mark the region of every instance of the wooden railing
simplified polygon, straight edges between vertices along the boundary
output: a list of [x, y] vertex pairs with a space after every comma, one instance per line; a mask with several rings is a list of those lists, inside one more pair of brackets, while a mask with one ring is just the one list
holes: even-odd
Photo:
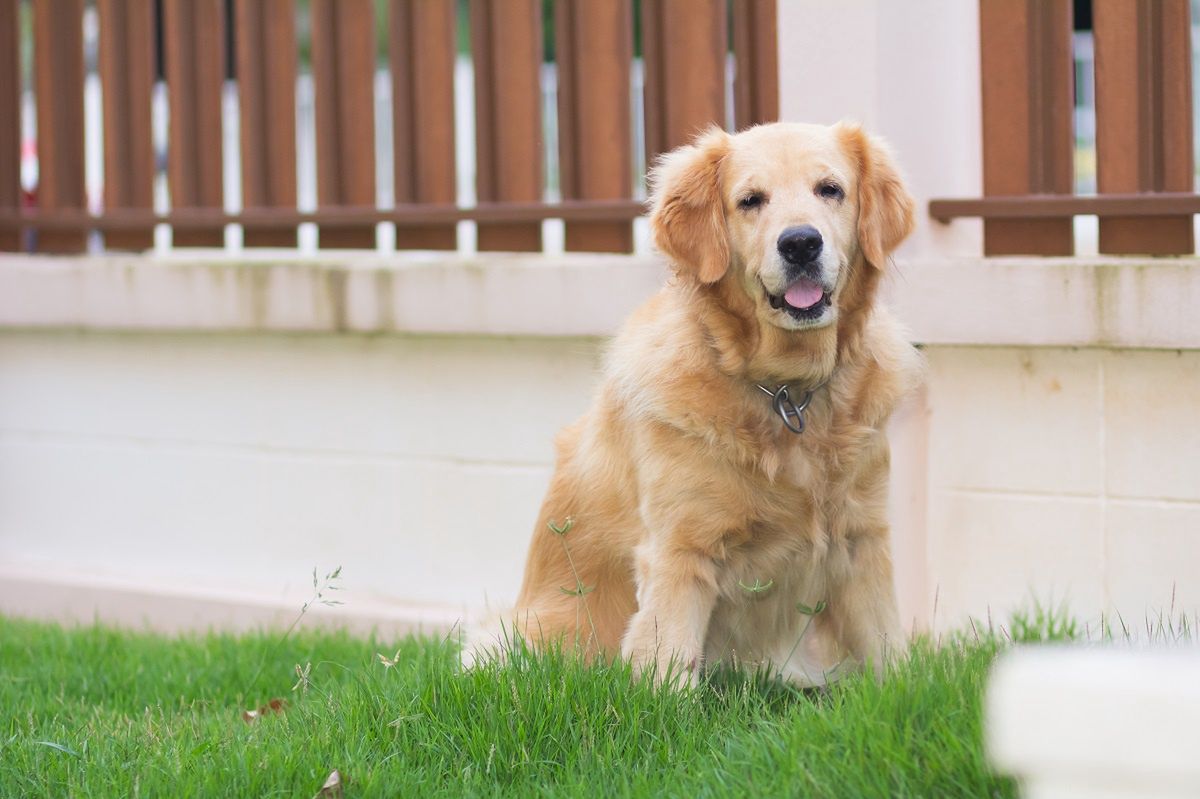
[[1194, 254], [1193, 215], [1200, 212], [1200, 198], [1194, 192], [1191, 68], [1191, 17], [1189, 0], [1092, 0], [1095, 68], [1096, 160], [1097, 196], [1072, 195], [1074, 164], [1072, 34], [1071, 0], [979, 0], [981, 41], [984, 198], [964, 200], [937, 199], [930, 202], [930, 215], [943, 222], [958, 217], [983, 217], [985, 254], [1069, 255], [1075, 253], [1073, 215], [1099, 215], [1098, 249], [1102, 254]]
[[[733, 40], [735, 126], [740, 127], [777, 117], [775, 0], [553, 0], [561, 202], [547, 203], [540, 73], [543, 63], [543, 0], [389, 0], [233, 0], [96, 0], [104, 149], [102, 204], [85, 196], [83, 0], [31, 0], [38, 179], [31, 192], [21, 186], [20, 0], [0, 0], [0, 249], [66, 253], [85, 251], [91, 231], [100, 231], [105, 248], [142, 250], [152, 245], [154, 225], [170, 224], [174, 247], [222, 246], [226, 224], [242, 225], [245, 246], [296, 246], [298, 224], [317, 223], [321, 247], [375, 247], [377, 222], [394, 223], [397, 248], [454, 249], [457, 221], [475, 220], [479, 250], [541, 250], [543, 218], [563, 218], [567, 250], [628, 252], [633, 248], [632, 220], [645, 211], [633, 187], [635, 135], [631, 115], [631, 66], [639, 48], [645, 81], [644, 134], [647, 162], [709, 124], [725, 124], [728, 41]], [[300, 211], [297, 200], [297, 18], [307, 13], [315, 116], [316, 209]], [[454, 75], [459, 31], [467, 25], [474, 73], [475, 203], [461, 206], [456, 188]], [[395, 205], [376, 205], [375, 95], [377, 27], [387, 31]], [[223, 184], [222, 101], [229, 60], [237, 90], [242, 211], [229, 213]], [[155, 160], [152, 97], [159, 74], [165, 79], [169, 113], [165, 180], [168, 210], [155, 211]], [[635, 44], [635, 13], [640, 14], [640, 48]], [[225, 52], [231, 31], [234, 53]]]

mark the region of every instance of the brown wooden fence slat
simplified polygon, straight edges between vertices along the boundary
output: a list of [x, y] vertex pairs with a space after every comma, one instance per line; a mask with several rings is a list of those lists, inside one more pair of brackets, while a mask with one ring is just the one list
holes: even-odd
[[[0, 213], [16, 212], [21, 206], [20, 162], [21, 133], [20, 128], [20, 106], [21, 96], [20, 73], [19, 21], [17, 0], [0, 0]], [[22, 249], [22, 230], [16, 229], [0, 230], [0, 251], [17, 251]]]
[[[375, 170], [374, 101], [375, 45], [373, 0], [311, 0], [311, 59], [315, 98], [317, 181], [318, 206], [373, 206], [376, 200]], [[323, 248], [375, 248], [375, 226], [359, 228], [319, 228], [319, 245]]]
[[[391, 68], [395, 202], [399, 205], [418, 203], [451, 204], [456, 202], [454, 79], [456, 48], [456, 0], [392, 0], [390, 11], [390, 64]], [[457, 246], [457, 226], [441, 224], [418, 228], [396, 228], [396, 246], [400, 249], [454, 250]]]
[[[1097, 179], [1099, 193], [1160, 192], [1193, 191], [1190, 13], [1188, 0], [1097, 0], [1093, 5], [1095, 58]], [[1101, 219], [1098, 251], [1109, 254], [1182, 254], [1195, 252], [1192, 215], [1154, 217]]]
[[[297, 63], [294, 0], [237, 0], [235, 39], [239, 99], [242, 200], [244, 208], [296, 207], [297, 166], [295, 138], [295, 94]], [[297, 242], [297, 231], [289, 226], [248, 226], [244, 228], [244, 246], [295, 247]]]
[[[100, 27], [99, 68], [102, 88], [104, 143], [104, 210], [123, 208], [151, 208], [153, 204], [154, 159], [151, 124], [151, 105], [154, 77], [154, 0], [97, 0]], [[153, 228], [143, 230], [113, 231], [104, 234], [105, 248], [112, 250], [144, 250], [153, 247]]]
[[[1046, 193], [1070, 194], [1073, 187], [1073, 66], [1071, 48], [1071, 5], [1069, 0], [979, 0], [982, 73], [987, 76], [982, 85], [984, 195], [997, 196]], [[987, 220], [984, 225], [984, 250], [987, 255], [1025, 254], [1066, 255], [1074, 253], [1073, 226], [1071, 219]]]
[[645, 135], [648, 163], [652, 163], [657, 155], [685, 143], [706, 127], [713, 124], [725, 127], [725, 102], [726, 0], [642, 0], [642, 29], [645, 81]]
[[[540, 81], [539, 72], [542, 59], [541, 0], [470, 0], [470, 22], [475, 78], [477, 197], [480, 202], [531, 202], [543, 199], [542, 162], [543, 146]], [[478, 250], [535, 251], [541, 250], [541, 225], [536, 223], [480, 223], [478, 227]]]
[[755, 124], [777, 121], [779, 114], [777, 20], [777, 0], [733, 0], [731, 11], [735, 59], [735, 74], [734, 97], [736, 127], [740, 130]]
[[[223, 209], [222, 91], [225, 67], [225, 24], [222, 0], [164, 0], [162, 5], [166, 80], [169, 106], [168, 157], [168, 186], [172, 209]], [[221, 247], [224, 243], [223, 225], [172, 230], [172, 242], [174, 247]]]
[[[632, 57], [632, 10], [628, 0], [556, 0], [556, 49], [558, 68], [558, 111], [560, 178], [563, 199], [581, 200], [630, 198], [632, 191], [632, 139], [630, 101], [630, 68]], [[633, 252], [632, 225], [626, 222], [568, 222], [565, 226], [565, 249], [569, 251]]]
[[[37, 201], [40, 209], [51, 210], [85, 209], [83, 84], [84, 80], [83, 42], [82, 30], [83, 0], [35, 0], [33, 23], [39, 166]], [[39, 251], [57, 253], [81, 252], [86, 249], [86, 232], [48, 231], [38, 233], [36, 246]]]

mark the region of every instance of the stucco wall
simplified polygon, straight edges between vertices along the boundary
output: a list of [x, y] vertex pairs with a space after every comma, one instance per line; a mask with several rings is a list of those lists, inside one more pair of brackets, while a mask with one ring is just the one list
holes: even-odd
[[[655, 262], [635, 259], [501, 259], [491, 272], [451, 258], [410, 267], [359, 260], [251, 263], [138, 259], [0, 259], [0, 611], [182, 626], [244, 626], [289, 618], [308, 594], [311, 570], [343, 565], [346, 605], [332, 616], [361, 623], [446, 629], [470, 610], [512, 600], [552, 458], [551, 438], [589, 402], [606, 333], [662, 279]], [[1200, 299], [1200, 271], [1190, 262], [901, 261], [887, 292], [931, 364], [928, 389], [900, 412], [893, 427], [892, 519], [902, 615], [918, 625], [959, 626], [968, 614], [1001, 620], [1020, 602], [1064, 600], [1086, 621], [1114, 608], [1135, 621], [1151, 609], [1200, 607], [1200, 321], [1189, 312]], [[252, 280], [230, 273], [263, 268]]]
[[[492, 597], [512, 599], [524, 560], [524, 549], [550, 469], [553, 434], [586, 405], [597, 365], [598, 341], [590, 339], [296, 335], [122, 334], [54, 331], [0, 334], [0, 564], [9, 571], [72, 583], [135, 586], [211, 599], [228, 593], [298, 607], [311, 585], [311, 569], [342, 565], [349, 611], [440, 623]], [[2, 603], [21, 603], [20, 592], [9, 591]], [[143, 611], [156, 621], [152, 602]]]
[[1013, 606], [1032, 600], [1064, 602], [1084, 620], [1097, 621], [1101, 611], [1116, 612], [1140, 629], [1147, 613], [1200, 608], [1200, 428], [1194, 423], [1200, 406], [1200, 352], [1194, 350], [932, 347], [927, 352], [931, 368], [929, 395], [928, 602], [937, 597], [939, 621], [948, 626], [962, 622], [966, 614], [1003, 620]]

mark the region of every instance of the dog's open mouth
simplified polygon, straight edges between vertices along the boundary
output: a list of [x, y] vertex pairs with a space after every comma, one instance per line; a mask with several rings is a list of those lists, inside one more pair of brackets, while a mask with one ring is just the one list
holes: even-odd
[[820, 316], [826, 307], [831, 305], [831, 297], [818, 282], [802, 277], [791, 283], [782, 295], [774, 295], [767, 291], [768, 300], [772, 308], [785, 311], [796, 319], [810, 319]]

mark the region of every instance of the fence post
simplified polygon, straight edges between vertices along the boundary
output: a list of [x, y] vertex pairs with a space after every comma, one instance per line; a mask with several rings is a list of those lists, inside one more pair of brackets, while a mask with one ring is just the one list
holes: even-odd
[[[19, 213], [21, 205], [20, 162], [21, 137], [20, 122], [21, 87], [20, 70], [20, 44], [18, 0], [0, 0], [0, 214]], [[22, 249], [22, 231], [19, 225], [0, 228], [0, 251], [18, 251]]]
[[[39, 210], [44, 212], [65, 211], [80, 213], [86, 212], [84, 173], [84, 125], [83, 102], [84, 71], [82, 26], [83, 0], [35, 0], [33, 27], [35, 54], [34, 64], [37, 104], [39, 175], [37, 198]], [[40, 230], [37, 235], [36, 248], [42, 252], [75, 253], [86, 249], [87, 230]]]
[[648, 164], [652, 164], [657, 155], [687, 142], [709, 125], [725, 126], [725, 100], [726, 6], [724, 0], [642, 0], [642, 34], [645, 77], [645, 135]]
[[[170, 121], [168, 139], [168, 185], [172, 209], [202, 209], [223, 210], [222, 90], [225, 72], [225, 41], [223, 0], [165, 0], [162, 5], [165, 66]], [[172, 230], [173, 247], [221, 247], [224, 243], [223, 225]]]
[[[392, 84], [393, 145], [395, 198], [396, 205], [419, 203], [450, 205], [456, 203], [454, 84], [456, 45], [456, 17], [454, 0], [391, 0], [390, 57]], [[396, 246], [400, 249], [455, 249], [457, 245], [457, 228], [455, 224], [431, 224], [418, 227], [396, 226]]]
[[[374, 9], [373, 0], [311, 0], [312, 68], [315, 97], [317, 179], [318, 206], [376, 207], [374, 101], [375, 58]], [[351, 227], [319, 227], [319, 246], [326, 248], [375, 248], [375, 224]]]
[[[629, 199], [632, 195], [632, 140], [630, 97], [630, 74], [632, 55], [632, 15], [629, 0], [556, 0], [556, 54], [558, 82], [560, 181], [564, 200], [596, 200]], [[631, 222], [567, 222], [565, 226], [565, 249], [569, 251], [630, 252], [634, 249]]]
[[735, 127], [740, 130], [761, 123], [774, 121], [779, 118], [779, 93], [777, 23], [777, 0], [733, 0], [731, 11], [735, 60], [735, 83], [734, 87]]
[[[1097, 0], [1093, 6], [1095, 43], [1097, 180], [1099, 193], [1193, 192], [1195, 179], [1193, 173], [1190, 20], [1189, 0]], [[1099, 252], [1109, 254], [1189, 254], [1195, 252], [1192, 215], [1128, 218], [1112, 217], [1100, 219]]]
[[[123, 209], [153, 209], [154, 157], [151, 124], [152, 93], [155, 76], [154, 50], [155, 28], [153, 0], [98, 0], [100, 33], [99, 68], [102, 85], [104, 144], [104, 211]], [[105, 248], [112, 250], [144, 250], [153, 247], [153, 226], [148, 224], [144, 229], [107, 231], [104, 236]]]
[[[244, 209], [296, 208], [297, 180], [295, 100], [297, 61], [294, 0], [237, 0], [235, 37], [241, 132], [242, 201]], [[296, 247], [297, 231], [294, 225], [263, 222], [244, 226], [244, 246]]]
[[[1073, 67], [1071, 47], [1072, 11], [1068, 0], [980, 0], [984, 184], [984, 196], [1073, 193]], [[1041, 255], [1071, 255], [1074, 250], [1072, 219], [987, 220], [984, 224], [984, 250], [986, 255], [1036, 254]]]
[[[475, 75], [477, 194], [479, 202], [537, 202], [543, 200], [543, 154], [540, 76], [542, 57], [542, 21], [540, 0], [470, 0], [470, 22]], [[479, 250], [536, 251], [541, 250], [541, 222], [503, 223], [477, 223]]]

